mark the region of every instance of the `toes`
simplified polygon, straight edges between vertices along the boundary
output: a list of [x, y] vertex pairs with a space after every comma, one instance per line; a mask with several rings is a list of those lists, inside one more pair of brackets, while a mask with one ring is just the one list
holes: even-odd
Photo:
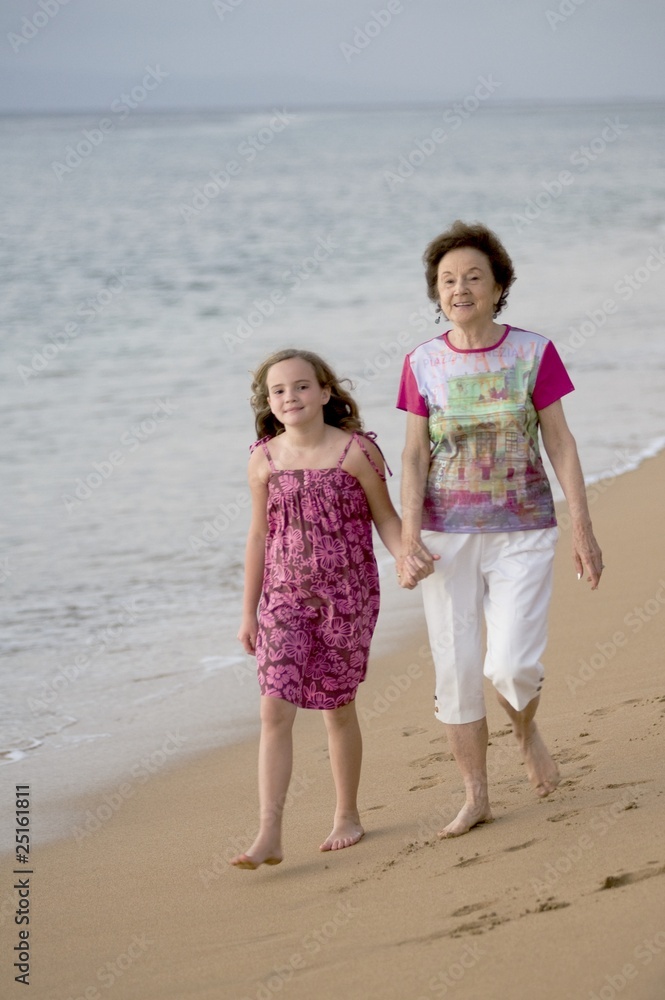
[[229, 864], [240, 869], [255, 870], [258, 866], [250, 856], [244, 854], [236, 857], [230, 860]]
[[229, 864], [235, 867], [246, 870], [256, 870], [261, 864], [276, 865], [281, 863], [282, 857], [270, 856], [259, 861], [256, 860], [247, 854], [241, 854], [229, 861]]

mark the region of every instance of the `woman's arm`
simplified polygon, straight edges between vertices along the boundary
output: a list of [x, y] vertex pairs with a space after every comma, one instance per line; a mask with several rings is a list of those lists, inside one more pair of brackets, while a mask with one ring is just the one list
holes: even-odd
[[543, 443], [567, 502], [572, 522], [573, 546], [573, 558], [579, 578], [586, 572], [593, 591], [597, 588], [603, 568], [602, 554], [594, 535], [587, 501], [585, 485], [575, 440], [566, 422], [562, 404], [560, 400], [538, 412]]
[[433, 556], [421, 542], [422, 517], [426, 486], [430, 463], [430, 446], [428, 418], [407, 412], [406, 442], [402, 455], [402, 484], [401, 488], [402, 510], [402, 561], [414, 557], [427, 568], [426, 576], [433, 571]]
[[257, 609], [261, 595], [265, 560], [265, 543], [268, 529], [267, 516], [267, 475], [268, 467], [265, 455], [258, 447], [251, 455], [248, 467], [248, 478], [252, 499], [252, 515], [247, 538], [245, 557], [245, 575], [242, 619], [237, 637], [247, 653], [254, 655], [258, 630]]

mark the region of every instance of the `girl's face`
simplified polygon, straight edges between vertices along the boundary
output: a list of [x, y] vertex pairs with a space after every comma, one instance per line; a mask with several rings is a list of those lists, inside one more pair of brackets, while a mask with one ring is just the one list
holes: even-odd
[[302, 358], [295, 357], [275, 364], [268, 371], [266, 380], [269, 406], [275, 418], [286, 427], [302, 425], [318, 418], [323, 419], [323, 407], [330, 398], [330, 389], [319, 384], [313, 366]]

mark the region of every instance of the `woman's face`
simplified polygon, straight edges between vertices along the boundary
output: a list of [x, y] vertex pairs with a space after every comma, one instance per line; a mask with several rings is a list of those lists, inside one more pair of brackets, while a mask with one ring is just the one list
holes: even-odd
[[495, 280], [488, 257], [482, 251], [469, 247], [464, 247], [449, 251], [443, 256], [438, 267], [437, 286], [441, 308], [446, 317], [460, 327], [492, 320], [496, 306], [501, 296], [502, 288]]

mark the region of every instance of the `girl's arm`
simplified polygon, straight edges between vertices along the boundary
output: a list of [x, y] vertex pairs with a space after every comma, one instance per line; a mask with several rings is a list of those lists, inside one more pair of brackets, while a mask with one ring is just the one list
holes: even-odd
[[562, 404], [560, 400], [538, 412], [543, 443], [567, 502], [572, 522], [573, 544], [573, 557], [579, 579], [585, 571], [592, 590], [597, 588], [603, 567], [602, 554], [594, 535], [589, 512], [583, 475], [574, 438], [566, 422]]
[[[420, 579], [432, 572], [431, 561], [427, 567], [419, 560], [406, 562], [402, 558], [402, 527], [401, 520], [391, 500], [386, 484], [371, 466], [361, 448], [356, 444], [350, 450], [345, 466], [349, 472], [358, 479], [366, 495], [372, 518], [382, 542], [398, 563], [398, 571], [401, 575], [401, 585], [408, 589], [412, 589]], [[370, 439], [364, 438], [363, 443], [371, 456], [374, 463], [383, 473], [385, 469], [385, 463], [379, 449]]]
[[268, 496], [267, 479], [267, 462], [261, 449], [255, 449], [250, 458], [248, 468], [248, 478], [252, 499], [252, 516], [247, 538], [245, 558], [245, 575], [242, 619], [237, 637], [248, 654], [255, 655], [256, 640], [258, 630], [257, 609], [261, 595], [265, 560], [265, 543], [268, 529], [267, 516], [267, 500]]

